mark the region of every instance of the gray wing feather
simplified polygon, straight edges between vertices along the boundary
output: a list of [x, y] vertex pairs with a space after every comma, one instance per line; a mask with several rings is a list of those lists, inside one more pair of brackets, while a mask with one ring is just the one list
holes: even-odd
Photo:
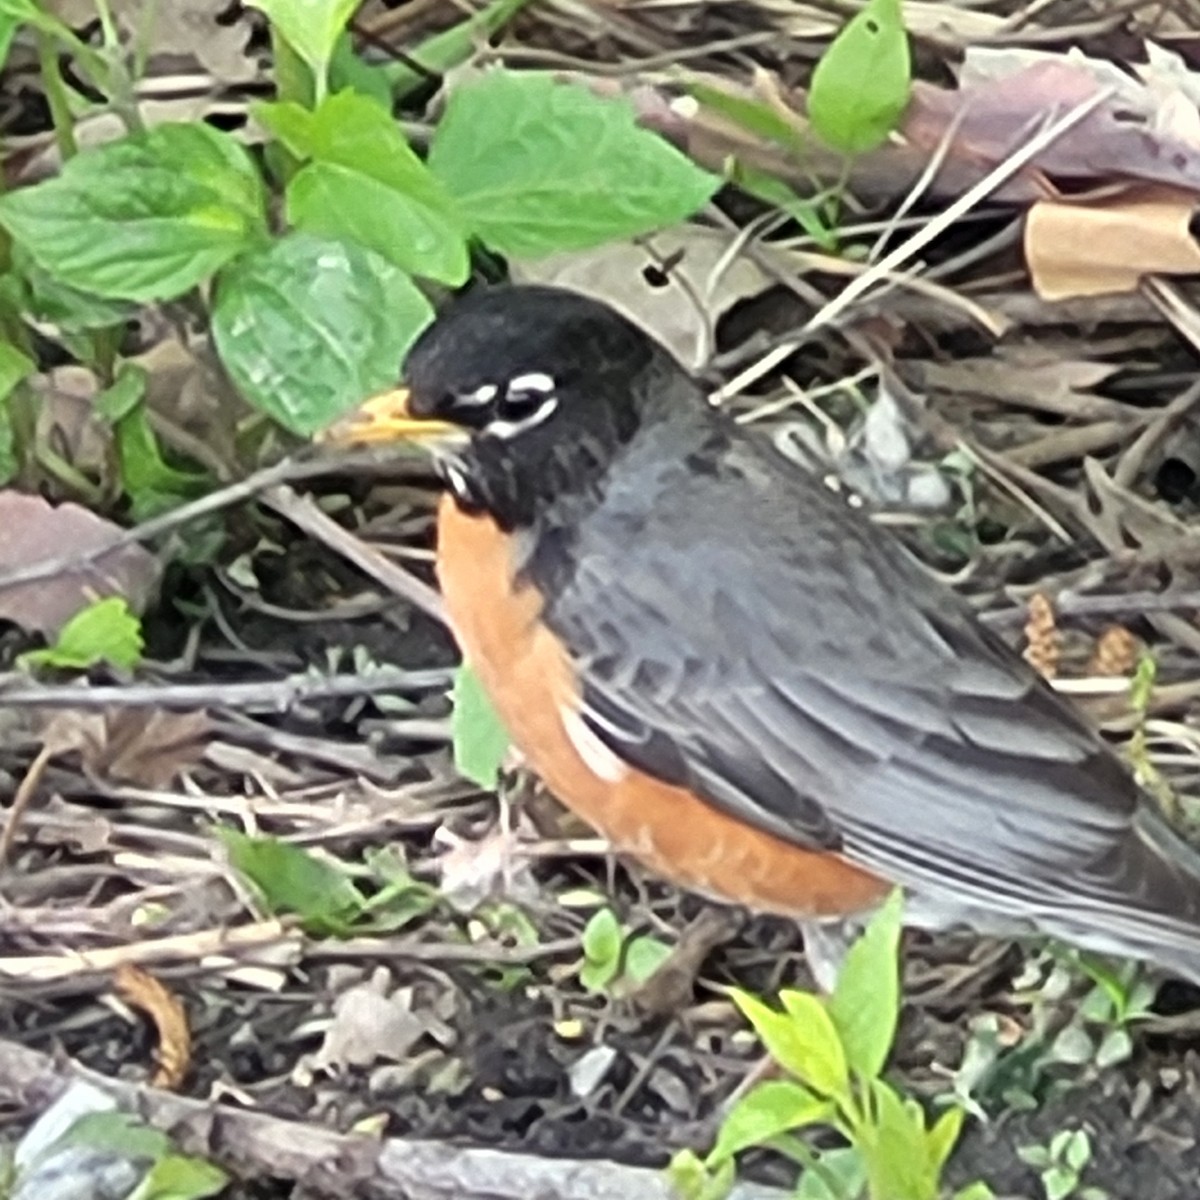
[[[747, 436], [723, 428], [714, 471], [700, 476], [677, 467], [678, 454], [646, 437], [614, 473], [600, 502], [580, 524], [569, 571], [530, 558], [530, 574], [558, 572], [545, 618], [577, 658], [587, 718], [613, 749], [657, 777], [688, 786], [717, 807], [804, 847], [834, 849], [900, 883], [935, 888], [1019, 913], [1068, 902], [1106, 904], [1124, 889], [1153, 890], [1154, 855], [1129, 854], [1140, 794], [1124, 767], [1091, 727], [890, 538], [825, 487]], [[1186, 878], [1180, 892], [1195, 907], [1200, 891]]]

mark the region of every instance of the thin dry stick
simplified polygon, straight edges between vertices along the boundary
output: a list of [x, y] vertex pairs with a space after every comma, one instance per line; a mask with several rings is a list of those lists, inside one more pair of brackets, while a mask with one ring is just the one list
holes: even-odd
[[211, 707], [248, 711], [281, 712], [306, 702], [387, 692], [415, 691], [445, 687], [452, 673], [445, 669], [409, 670], [387, 667], [360, 674], [342, 674], [321, 678], [306, 674], [293, 674], [281, 679], [235, 683], [169, 684], [137, 684], [125, 686], [37, 685], [22, 676], [21, 685], [7, 689], [0, 687], [0, 702], [7, 706], [70, 707], [91, 709], [103, 707], [156, 707], [187, 710]]
[[352, 563], [395, 593], [439, 620], [445, 621], [443, 602], [437, 591], [343, 528], [326, 514], [309, 497], [301, 497], [289, 487], [281, 485], [264, 492], [261, 502]]
[[25, 774], [17, 790], [0, 838], [0, 871], [4, 867], [23, 813], [35, 792], [47, 765], [55, 752], [55, 747], [48, 741], [42, 745]]
[[287, 482], [341, 473], [358, 466], [380, 466], [380, 453], [374, 450], [366, 454], [300, 461], [287, 459], [254, 473], [246, 478], [123, 531], [109, 541], [90, 549], [32, 563], [0, 573], [0, 592], [22, 584], [54, 577], [65, 572], [82, 570], [114, 551], [133, 544], [151, 540], [193, 521], [245, 501], [272, 487]]
[[[25, 1107], [33, 1096], [47, 1103], [80, 1079], [112, 1096], [123, 1110], [137, 1113], [151, 1125], [171, 1131], [183, 1140], [183, 1148], [238, 1165], [247, 1177], [277, 1178], [309, 1185], [320, 1180], [325, 1193], [374, 1200], [522, 1200], [534, 1196], [544, 1200], [666, 1200], [677, 1194], [662, 1171], [594, 1159], [578, 1160], [512, 1152], [429, 1139], [339, 1133], [322, 1125], [285, 1119], [231, 1105], [180, 1097], [164, 1091], [108, 1078], [61, 1057], [43, 1054], [3, 1038], [0, 1042], [0, 1103]], [[790, 1192], [742, 1181], [731, 1190], [729, 1200], [787, 1200]]]
[[717, 401], [736, 395], [774, 370], [817, 330], [831, 323], [874, 285], [897, 271], [907, 261], [1065, 132], [1077, 124], [1113, 94], [1113, 88], [1104, 88], [1052, 123], [1006, 160], [1002, 162], [934, 219], [865, 272], [853, 280], [814, 315], [796, 337], [776, 347], [716, 392]]
[[1048, 125], [1025, 145], [996, 167], [925, 226], [849, 284], [810, 319], [805, 329], [812, 330], [831, 323], [877, 282], [898, 269], [918, 252], [933, 241], [958, 219], [1065, 133], [1111, 97], [1115, 89], [1108, 87], [1100, 90]]

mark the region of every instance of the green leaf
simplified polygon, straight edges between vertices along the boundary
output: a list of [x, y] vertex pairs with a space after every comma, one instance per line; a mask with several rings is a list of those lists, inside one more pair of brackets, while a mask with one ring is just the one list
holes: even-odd
[[672, 948], [667, 943], [647, 935], [642, 935], [632, 939], [625, 949], [623, 975], [634, 984], [641, 984], [651, 977], [670, 956]]
[[36, 369], [36, 364], [23, 352], [9, 342], [0, 342], [0, 400], [6, 399], [18, 384]]
[[731, 994], [733, 1000], [752, 1025], [772, 1058], [791, 1073], [825, 1097], [845, 1096], [848, 1089], [847, 1067], [836, 1029], [822, 1004], [815, 996], [795, 991], [786, 991], [780, 995], [787, 1012], [777, 1012], [749, 993], [734, 989]]
[[261, 179], [246, 150], [230, 136], [199, 122], [192, 124], [165, 124], [80, 153], [66, 164], [59, 176], [0, 197], [0, 221], [35, 262], [66, 285], [103, 297], [146, 302], [174, 299], [202, 281], [265, 234], [264, 196]]
[[[794, 1200], [844, 1200], [848, 1197], [858, 1198], [862, 1196], [867, 1180], [866, 1171], [862, 1156], [857, 1147], [849, 1146], [820, 1151], [816, 1155], [822, 1171], [809, 1169], [805, 1171], [795, 1192]], [[837, 1190], [832, 1190], [826, 1183], [828, 1177], [834, 1184]], [[890, 1196], [887, 1200], [899, 1200]]]
[[874, 1121], [868, 1135], [860, 1141], [866, 1163], [870, 1195], [898, 1200], [938, 1200], [937, 1173], [930, 1164], [923, 1112], [915, 1102], [906, 1103], [897, 1092], [884, 1081], [875, 1079], [870, 1090], [874, 1111]]
[[807, 1089], [792, 1081], [780, 1080], [762, 1083], [743, 1096], [724, 1118], [715, 1144], [705, 1160], [705, 1165], [711, 1168], [752, 1146], [761, 1146], [782, 1133], [812, 1124], [827, 1121], [834, 1112], [829, 1101], [816, 1097]]
[[927, 1151], [932, 1166], [939, 1172], [949, 1158], [958, 1140], [966, 1114], [963, 1109], [955, 1107], [944, 1112], [927, 1134]]
[[409, 146], [389, 110], [361, 94], [345, 90], [324, 100], [313, 113], [295, 104], [267, 104], [256, 106], [255, 116], [299, 158], [313, 160], [293, 177], [287, 189], [287, 213], [290, 223], [309, 232], [358, 242], [409, 272], [457, 286], [467, 280], [470, 264], [465, 232], [450, 196]]
[[456, 670], [452, 691], [453, 712], [452, 719], [452, 739], [455, 768], [459, 774], [485, 789], [495, 789], [500, 769], [510, 743], [510, 738], [476, 674], [468, 665], [463, 664]]
[[134, 519], [143, 520], [203, 491], [209, 482], [204, 472], [183, 472], [166, 462], [143, 401], [147, 373], [135, 364], [122, 363], [113, 384], [96, 397], [95, 408], [99, 415], [113, 424], [123, 489], [131, 499]]
[[725, 1200], [732, 1190], [735, 1180], [735, 1172], [732, 1160], [725, 1161], [714, 1171], [709, 1171], [693, 1151], [686, 1149], [677, 1152], [672, 1158], [665, 1173], [674, 1194], [681, 1200]]
[[1071, 1024], [1064, 1028], [1054, 1039], [1049, 1050], [1049, 1056], [1052, 1061], [1074, 1065], [1080, 1065], [1090, 1061], [1097, 1050], [1091, 1036], [1081, 1025]]
[[8, 403], [10, 395], [20, 382], [34, 371], [36, 364], [21, 351], [10, 343], [0, 341], [0, 486], [7, 484], [16, 476], [19, 468], [15, 435]]
[[581, 87], [560, 83], [547, 73], [494, 71], [453, 91], [430, 148], [429, 167], [455, 198], [466, 223], [489, 247], [503, 254], [534, 257], [643, 234], [686, 218], [708, 201], [720, 180], [699, 168], [663, 139], [637, 126], [629, 101], [601, 99]]
[[954, 1193], [952, 1200], [995, 1200], [995, 1194], [988, 1184], [981, 1181], [976, 1181]]
[[1050, 1167], [1042, 1173], [1041, 1179], [1047, 1200], [1066, 1200], [1074, 1191], [1079, 1182], [1077, 1173], [1065, 1167], [1055, 1165]]
[[22, 309], [32, 321], [51, 324], [64, 334], [78, 333], [118, 325], [128, 321], [136, 314], [137, 306], [129, 301], [106, 299], [67, 285], [39, 266], [18, 242], [12, 245], [12, 265], [20, 284]]
[[353, 245], [297, 232], [237, 260], [219, 276], [212, 318], [213, 334], [221, 360], [245, 398], [298, 435], [309, 436], [361, 402], [369, 394], [395, 384], [407, 348], [433, 316], [430, 304], [407, 276], [371, 252]]
[[229, 1181], [228, 1175], [217, 1166], [199, 1158], [170, 1154], [157, 1161], [128, 1200], [197, 1200], [216, 1195], [224, 1189]]
[[324, 78], [326, 68], [338, 39], [361, 0], [246, 0], [250, 5], [263, 11], [277, 31], [284, 37], [291, 47], [311, 68], [318, 78]]
[[863, 934], [848, 950], [834, 990], [828, 1001], [828, 1011], [836, 1028], [851, 1070], [862, 1079], [870, 1079], [880, 1074], [887, 1059], [894, 1037], [900, 1009], [900, 986], [898, 952], [902, 921], [902, 894], [896, 889], [872, 917]]
[[379, 104], [390, 108], [393, 94], [389, 76], [384, 64], [368, 63], [355, 51], [353, 37], [345, 30], [337, 39], [328, 64], [329, 88], [334, 91], [349, 89], [373, 99]]
[[803, 231], [825, 251], [835, 253], [838, 247], [838, 236], [824, 213], [829, 204], [826, 198], [805, 199], [799, 196], [787, 183], [765, 172], [734, 159], [727, 164], [727, 175], [730, 181], [755, 198], [780, 210], [796, 221]]
[[76, 1119], [54, 1144], [54, 1148], [83, 1147], [101, 1149], [133, 1161], [144, 1160], [157, 1161], [170, 1151], [170, 1142], [165, 1134], [144, 1124], [131, 1114], [117, 1111], [88, 1112]]
[[908, 41], [904, 27], [900, 0], [870, 0], [863, 10], [849, 21], [828, 48], [815, 69], [808, 98], [808, 116], [817, 134], [828, 144], [848, 154], [864, 153], [883, 142], [901, 118], [909, 100], [911, 69]]
[[800, 130], [782, 114], [763, 100], [742, 94], [730, 92], [706, 82], [686, 82], [683, 89], [701, 104], [738, 126], [759, 137], [776, 143], [793, 152], [802, 144]]
[[471, 266], [465, 236], [448, 220], [449, 202], [440, 210], [394, 190], [354, 170], [336, 164], [317, 162], [300, 169], [287, 188], [287, 219], [296, 227], [316, 234], [350, 240], [368, 248], [410, 273], [454, 286], [465, 283]]
[[218, 827], [216, 831], [227, 847], [231, 863], [259, 892], [266, 907], [273, 913], [293, 913], [299, 916], [309, 931], [318, 934], [343, 934], [363, 911], [366, 903], [362, 894], [343, 870], [297, 846], [269, 836], [251, 837], [229, 827]]
[[1094, 1056], [1094, 1064], [1102, 1070], [1126, 1061], [1132, 1056], [1133, 1048], [1132, 1038], [1125, 1028], [1112, 1029], [1103, 1036]]
[[22, 666], [47, 666], [64, 669], [85, 670], [103, 661], [125, 670], [133, 669], [141, 661], [144, 645], [140, 620], [129, 608], [124, 597], [111, 596], [95, 601], [77, 613], [60, 629], [56, 642], [47, 648], [27, 652], [19, 656], [17, 661]]
[[624, 935], [617, 917], [611, 909], [606, 907], [599, 910], [590, 918], [583, 932], [581, 946], [584, 956], [584, 964], [580, 971], [580, 981], [589, 991], [602, 991], [615, 977], [620, 966], [620, 955]]
[[1092, 1153], [1089, 1136], [1085, 1130], [1079, 1129], [1070, 1132], [1064, 1147], [1064, 1156], [1066, 1164], [1077, 1172], [1081, 1172], [1090, 1161]]

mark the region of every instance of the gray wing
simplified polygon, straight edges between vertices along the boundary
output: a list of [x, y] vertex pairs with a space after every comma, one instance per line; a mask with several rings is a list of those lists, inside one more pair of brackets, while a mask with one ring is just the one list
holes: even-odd
[[1022, 912], [1064, 899], [1106, 901], [1146, 882], [1124, 878], [1139, 792], [1121, 764], [1081, 716], [1041, 681], [1019, 656], [978, 624], [963, 602], [929, 576], [891, 538], [818, 481], [800, 474], [766, 445], [726, 429], [708, 474], [682, 470], [650, 436], [618, 470], [569, 551], [534, 555], [526, 568], [551, 599], [545, 618], [574, 655], [590, 726], [620, 755], [658, 778], [687, 786], [717, 807], [800, 845], [833, 849], [896, 882], [950, 892], [967, 903]]

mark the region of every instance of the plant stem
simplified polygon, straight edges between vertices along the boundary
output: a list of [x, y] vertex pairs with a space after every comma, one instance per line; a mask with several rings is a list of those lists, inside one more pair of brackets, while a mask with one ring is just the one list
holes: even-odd
[[275, 75], [276, 94], [280, 101], [297, 103], [305, 107], [312, 107], [316, 99], [316, 82], [314, 74], [307, 64], [296, 52], [274, 25], [271, 25], [271, 36]]
[[52, 119], [57, 147], [64, 162], [72, 158], [78, 151], [74, 128], [74, 117], [69, 104], [69, 91], [61, 72], [55, 40], [48, 34], [39, 29], [35, 33], [40, 71]]

